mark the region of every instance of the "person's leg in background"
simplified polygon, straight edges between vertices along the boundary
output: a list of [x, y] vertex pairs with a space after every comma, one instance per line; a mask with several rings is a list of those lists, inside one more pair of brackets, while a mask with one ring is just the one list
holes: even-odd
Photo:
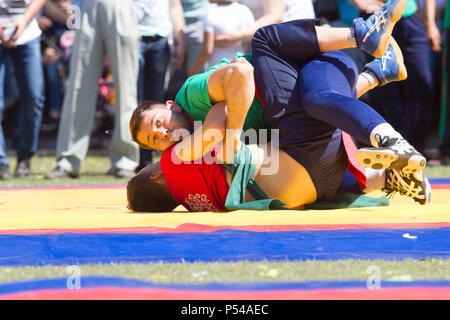
[[428, 41], [424, 27], [422, 23], [416, 15], [401, 19], [394, 30], [393, 35], [402, 50], [406, 67], [408, 71], [408, 78], [404, 81], [377, 88], [370, 93], [370, 97], [374, 108], [378, 111], [416, 148], [421, 152], [423, 152], [426, 136], [429, 126], [430, 115], [428, 114], [431, 109], [432, 89], [432, 83], [430, 67], [428, 56], [430, 51]]
[[450, 101], [449, 97], [450, 87], [450, 52], [449, 48], [450, 40], [450, 33], [448, 29], [444, 30], [443, 45], [443, 95], [441, 109], [440, 126], [439, 131], [441, 139], [440, 146], [439, 145], [440, 153], [440, 160], [441, 164], [448, 165], [450, 164]]
[[37, 38], [15, 48], [11, 49], [11, 56], [20, 93], [21, 109], [20, 123], [21, 131], [20, 139], [16, 147], [17, 151], [17, 164], [14, 175], [16, 177], [23, 177], [31, 175], [30, 160], [37, 150], [39, 134], [41, 124], [45, 98], [44, 87], [44, 77], [41, 57], [40, 40], [41, 39]]
[[116, 93], [116, 100], [115, 125], [110, 147], [111, 172], [113, 171], [115, 176], [119, 178], [130, 178], [135, 175], [135, 170], [139, 163], [139, 149], [137, 144], [132, 141], [129, 126], [129, 120], [134, 109], [137, 104], [137, 89], [139, 66], [139, 42], [140, 36], [138, 28], [138, 21], [134, 9], [132, 1], [126, 1], [112, 0], [106, 5], [102, 4], [99, 10], [99, 17], [101, 17], [101, 31], [104, 35], [106, 51], [114, 81]]
[[[163, 103], [165, 98], [165, 84], [166, 76], [170, 60], [170, 51], [168, 39], [164, 37], [143, 37], [140, 44], [139, 65], [138, 96], [138, 103], [148, 100], [158, 101]], [[147, 165], [153, 163], [153, 155], [154, 151], [140, 148], [140, 161], [136, 171], [139, 171]]]
[[78, 177], [81, 164], [87, 153], [89, 145], [89, 139], [94, 121], [99, 80], [104, 64], [105, 58], [102, 35], [98, 25], [100, 21], [97, 14], [98, 8], [98, 1], [83, 1], [81, 9], [81, 28], [77, 30], [70, 62], [70, 69], [69, 80], [64, 100], [58, 132], [56, 149], [57, 167], [44, 177], [48, 179]]
[[202, 20], [196, 20], [186, 19], [186, 25], [183, 30], [185, 35], [186, 49], [186, 54], [185, 61], [182, 66], [174, 70], [173, 70], [167, 91], [168, 98], [174, 99], [177, 93], [184, 83], [186, 79], [187, 70], [188, 70], [192, 67], [199, 52], [202, 46], [203, 40], [203, 25]]
[[46, 131], [52, 131], [56, 129], [59, 121], [61, 111], [62, 99], [62, 82], [59, 71], [59, 63], [60, 62], [56, 61], [47, 66], [44, 66], [44, 72], [46, 81], [47, 95], [48, 116], [46, 117], [46, 121], [43, 121], [42, 129]]
[[400, 45], [404, 53], [405, 64], [408, 71], [408, 79], [397, 84], [402, 90], [405, 98], [404, 102], [405, 124], [405, 136], [412, 145], [422, 152], [424, 149], [425, 141], [428, 131], [431, 118], [430, 112], [432, 111], [432, 82], [430, 64], [428, 59], [430, 50], [429, 44], [424, 25], [416, 15], [404, 18], [403, 24], [407, 27], [407, 32], [404, 33], [406, 42], [404, 46]]
[[[3, 126], [0, 126], [0, 180], [5, 180], [11, 177], [9, 169], [9, 160], [7, 155], [7, 151], [5, 139], [3, 130]], [[5, 96], [4, 92], [5, 76], [5, 61], [7, 53], [5, 49], [0, 45], [0, 123], [2, 123], [3, 117], [3, 113], [5, 105]]]

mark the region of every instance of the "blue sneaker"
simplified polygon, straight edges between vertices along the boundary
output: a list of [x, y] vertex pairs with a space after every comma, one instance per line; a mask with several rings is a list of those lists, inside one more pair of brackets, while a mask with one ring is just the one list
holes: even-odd
[[407, 72], [406, 68], [404, 64], [403, 56], [401, 50], [395, 40], [391, 36], [391, 41], [385, 54], [381, 58], [376, 58], [371, 62], [365, 65], [363, 72], [370, 71], [377, 79], [380, 87], [392, 82], [405, 80], [407, 77]]
[[365, 20], [358, 18], [353, 21], [353, 29], [357, 45], [360, 48], [369, 54], [375, 57], [379, 57], [383, 56], [387, 49], [390, 41], [391, 34], [396, 22], [401, 19], [407, 0], [391, 0], [382, 7], [382, 8]]

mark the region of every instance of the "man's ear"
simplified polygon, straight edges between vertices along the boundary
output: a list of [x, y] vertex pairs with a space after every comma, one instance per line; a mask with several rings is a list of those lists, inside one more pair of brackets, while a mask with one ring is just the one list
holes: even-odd
[[173, 101], [172, 100], [168, 100], [166, 103], [166, 107], [171, 110], [173, 111], [180, 112], [182, 111], [182, 108]]

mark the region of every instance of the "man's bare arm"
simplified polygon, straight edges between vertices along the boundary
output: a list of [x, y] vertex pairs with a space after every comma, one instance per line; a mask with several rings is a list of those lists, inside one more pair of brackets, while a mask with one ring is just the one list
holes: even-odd
[[255, 92], [255, 86], [253, 74], [253, 68], [250, 63], [240, 59], [238, 63], [233, 63], [222, 67], [212, 72], [208, 79], [208, 92], [211, 101], [214, 105], [208, 113], [201, 128], [199, 128], [177, 145], [176, 150], [178, 157], [184, 161], [193, 161], [202, 157], [220, 142], [228, 138], [227, 145], [229, 149], [224, 150], [225, 162], [233, 162], [234, 153], [239, 150], [240, 138], [244, 122], [254, 98]]
[[227, 118], [227, 110], [225, 102], [219, 102], [213, 106], [207, 115], [201, 127], [196, 130], [176, 145], [175, 150], [177, 156], [183, 161], [189, 162], [200, 159], [214, 147], [224, 139], [225, 135], [225, 129]]
[[436, 21], [436, 0], [425, 0], [425, 7], [426, 19], [425, 23], [427, 34], [431, 49], [436, 52], [440, 52], [442, 50], [441, 45], [441, 41], [440, 32], [437, 26]]
[[246, 61], [239, 63], [234, 63], [215, 70], [210, 76], [208, 80], [208, 91], [210, 98], [213, 103], [224, 101], [227, 107], [227, 115], [226, 130], [230, 130], [225, 136], [233, 139], [234, 150], [229, 153], [230, 158], [226, 158], [228, 162], [233, 160], [231, 155], [238, 150], [240, 138], [245, 120], [255, 95], [255, 85], [252, 65]]

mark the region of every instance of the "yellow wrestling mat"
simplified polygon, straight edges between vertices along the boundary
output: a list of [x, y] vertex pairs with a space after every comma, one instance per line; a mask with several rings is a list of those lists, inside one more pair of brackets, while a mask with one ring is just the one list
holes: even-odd
[[[188, 213], [181, 207], [170, 213], [131, 213], [126, 206], [126, 188], [122, 187], [40, 188], [20, 189], [0, 189], [0, 230], [45, 229], [124, 228], [145, 227], [176, 228], [184, 224], [196, 224], [214, 226], [256, 226], [279, 225], [331, 225], [368, 224], [441, 223], [450, 223], [450, 189], [439, 189], [433, 190], [433, 204], [424, 206], [417, 204], [409, 198], [398, 195], [392, 199], [388, 207], [379, 207], [325, 210], [285, 211], [239, 211], [224, 213]], [[383, 193], [375, 193], [369, 195], [377, 197]]]

